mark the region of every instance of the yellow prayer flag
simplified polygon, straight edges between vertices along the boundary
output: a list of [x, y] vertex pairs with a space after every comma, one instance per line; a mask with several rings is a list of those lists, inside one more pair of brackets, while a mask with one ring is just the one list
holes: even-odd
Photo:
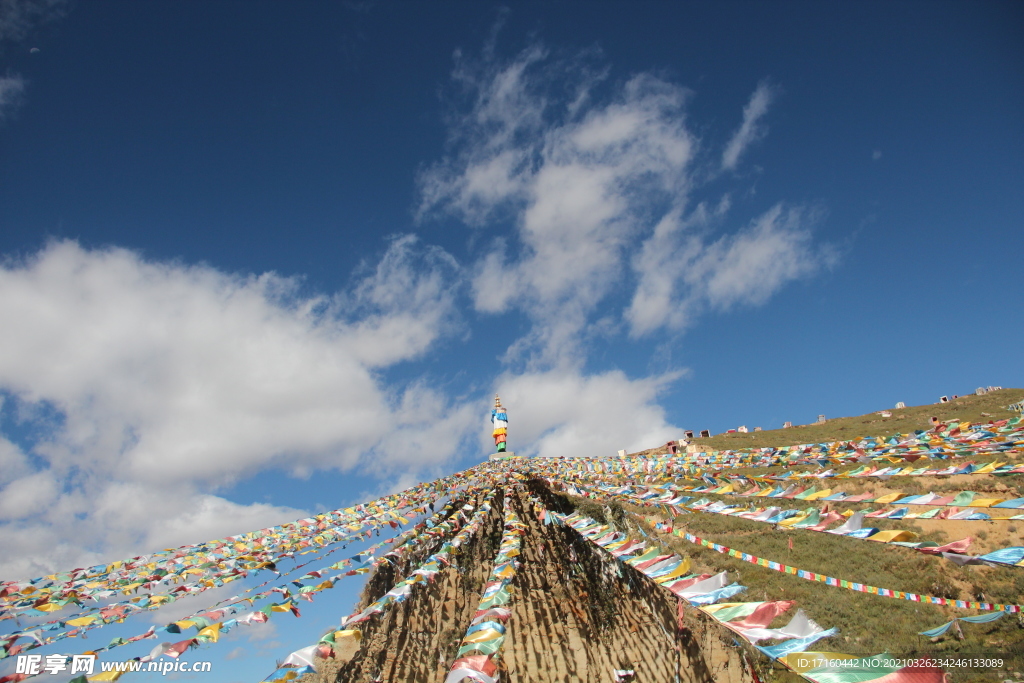
[[690, 558], [685, 558], [680, 566], [675, 569], [664, 576], [658, 577], [654, 580], [659, 584], [671, 581], [678, 577], [685, 575], [690, 571]]
[[214, 643], [218, 642], [220, 630], [222, 623], [215, 623], [199, 631], [198, 637], [203, 638], [207, 638]]
[[62, 606], [51, 603], [44, 603], [44, 604], [36, 606], [35, 609], [45, 612], [51, 612], [61, 610]]

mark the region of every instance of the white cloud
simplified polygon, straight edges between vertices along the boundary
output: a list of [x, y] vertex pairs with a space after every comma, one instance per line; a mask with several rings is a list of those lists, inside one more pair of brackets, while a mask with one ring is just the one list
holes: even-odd
[[417, 470], [435, 463], [442, 463], [479, 429], [484, 420], [482, 405], [471, 402], [456, 403], [421, 381], [409, 387], [402, 395], [400, 403], [394, 406], [390, 428], [374, 449], [382, 458], [375, 463], [367, 463], [368, 468], [380, 474], [381, 467], [390, 468], [402, 464], [410, 468], [396, 486], [403, 488], [417, 483]]
[[542, 372], [508, 373], [497, 380], [496, 386], [504, 404], [510, 407], [509, 445], [519, 455], [566, 457], [589, 455], [608, 456], [623, 448], [630, 452], [652, 447], [681, 436], [681, 430], [665, 421], [665, 410], [656, 401], [669, 384], [682, 376], [680, 372], [632, 380], [619, 370], [585, 376], [576, 370], [561, 368]]
[[3, 124], [12, 113], [20, 104], [23, 98], [23, 94], [25, 89], [25, 81], [20, 75], [10, 73], [0, 77], [0, 124]]
[[709, 243], [702, 237], [686, 230], [693, 225], [706, 226], [720, 219], [727, 209], [727, 201], [711, 212], [702, 204], [685, 221], [676, 216], [667, 216], [644, 244], [634, 261], [639, 284], [626, 314], [632, 337], [643, 337], [663, 327], [675, 330], [684, 330], [703, 309], [726, 311], [737, 305], [762, 305], [787, 283], [834, 264], [836, 255], [827, 247], [817, 247], [812, 244], [811, 227], [818, 219], [817, 213], [801, 207], [786, 208], [776, 205], [753, 221], [747, 228]]
[[[606, 83], [607, 72], [594, 67], [586, 57], [552, 61], [544, 48], [534, 45], [503, 65], [487, 58], [477, 65], [459, 55], [455, 77], [471, 103], [461, 117], [453, 117], [450, 155], [420, 175], [421, 215], [444, 211], [472, 225], [511, 223], [514, 239], [497, 236], [471, 269], [476, 310], [497, 315], [518, 308], [530, 318], [533, 327], [509, 346], [505, 361], [525, 360], [528, 368], [579, 367], [595, 316], [608, 321], [608, 312], [599, 310], [610, 294], [629, 284], [626, 264], [631, 262], [637, 285], [623, 316], [634, 339], [662, 328], [684, 330], [702, 309], [727, 310], [735, 304], [762, 304], [788, 280], [811, 273], [827, 258], [810, 240], [811, 213], [799, 207], [785, 211], [775, 206], [748, 229], [714, 239], [731, 206], [728, 193], [711, 208], [703, 202], [689, 210], [688, 199], [708, 173], [696, 167], [700, 141], [685, 125], [686, 89], [649, 74], [636, 74], [617, 88]], [[762, 81], [745, 107], [743, 120], [720, 160], [725, 168], [734, 168], [746, 148], [766, 133], [761, 121], [777, 93], [773, 87]]]
[[[684, 125], [683, 107], [688, 91], [649, 74], [636, 74], [601, 101], [593, 94], [605, 76], [584, 58], [548, 63], [546, 50], [534, 45], [508, 63], [473, 66], [460, 57], [455, 79], [472, 94], [470, 111], [452, 122], [452, 155], [420, 175], [421, 215], [447, 210], [473, 226], [510, 216], [516, 228], [517, 244], [496, 240], [474, 270], [473, 288], [477, 310], [498, 314], [516, 306], [535, 321], [532, 331], [512, 345], [510, 352], [550, 365], [564, 362], [578, 353], [579, 334], [587, 327], [590, 314], [623, 277], [623, 258], [633, 240], [657, 221], [658, 206], [683, 203], [689, 182], [687, 171], [694, 155], [695, 140]], [[505, 256], [508, 249], [515, 249], [515, 257]]]
[[706, 230], [714, 224], [721, 221], [731, 204], [726, 195], [713, 210], [702, 202], [685, 219], [680, 211], [673, 211], [662, 217], [650, 237], [645, 240], [632, 259], [632, 265], [637, 277], [637, 285], [631, 303], [623, 314], [630, 326], [631, 337], [640, 337], [664, 325], [672, 329], [685, 329], [695, 312], [680, 293], [683, 265], [701, 253], [705, 245], [698, 236], [690, 233], [695, 230]]
[[499, 208], [525, 191], [523, 174], [528, 173], [536, 137], [544, 124], [546, 102], [527, 75], [548, 55], [541, 47], [533, 47], [520, 54], [516, 60], [503, 69], [493, 68], [486, 64], [481, 68], [457, 52], [453, 79], [473, 101], [472, 110], [450, 121], [450, 144], [459, 150], [455, 157], [435, 165], [419, 176], [421, 217], [440, 206], [457, 213], [471, 225], [482, 225]]
[[[13, 331], [0, 340], [0, 381], [26, 401], [49, 401], [67, 416], [65, 429], [45, 451], [54, 464], [70, 465], [103, 453], [117, 454], [118, 464], [130, 475], [144, 481], [230, 481], [289, 452], [288, 461], [348, 467], [385, 432], [390, 418], [389, 397], [377, 384], [371, 369], [420, 356], [444, 331], [454, 303], [439, 264], [415, 259], [409, 239], [393, 242], [381, 268], [369, 275], [342, 302], [298, 295], [298, 282], [270, 274], [254, 277], [229, 276], [209, 268], [152, 263], [124, 250], [86, 251], [71, 242], [53, 244], [26, 265], [9, 267], [0, 272], [0, 315]], [[355, 306], [363, 316], [353, 322], [343, 316]]]
[[[382, 477], [398, 466], [414, 474], [450, 459], [473, 421], [467, 410], [415, 385], [401, 391], [382, 386], [375, 370], [423, 355], [440, 337], [460, 329], [453, 301], [462, 275], [448, 254], [405, 237], [393, 240], [378, 267], [370, 268], [351, 290], [334, 297], [301, 295], [300, 282], [274, 275], [232, 276], [207, 267], [148, 261], [125, 249], [86, 250], [73, 242], [55, 242], [25, 262], [9, 262], [0, 269], [0, 316], [6, 331], [0, 338], [0, 387], [23, 405], [49, 405], [62, 417], [58, 427], [32, 450], [41, 464], [30, 468], [23, 453], [7, 440], [0, 441], [0, 457], [8, 487], [0, 494], [0, 541], [8, 550], [0, 564], [0, 575], [83, 563], [85, 545], [108, 558], [122, 551], [199, 541], [294, 519], [300, 511], [264, 505], [241, 506], [209, 494], [210, 490], [275, 466], [301, 473], [330, 468], [345, 470], [370, 460]], [[392, 447], [397, 427], [400, 434], [425, 434], [414, 461], [398, 454], [406, 451]]]
[[343, 313], [347, 310], [361, 317], [353, 326], [349, 346], [357, 359], [371, 367], [382, 367], [420, 356], [434, 343], [442, 332], [450, 331], [457, 326], [454, 297], [460, 278], [458, 264], [450, 254], [435, 246], [419, 247], [417, 238], [407, 235], [395, 239], [377, 266], [356, 286], [352, 295], [341, 299]]
[[685, 268], [685, 279], [698, 295], [702, 295], [713, 309], [726, 310], [737, 304], [758, 305], [764, 303], [785, 283], [813, 272], [832, 260], [828, 252], [816, 253], [810, 246], [811, 237], [809, 226], [814, 220], [814, 215], [799, 207], [786, 209], [781, 205], [776, 205], [758, 218], [747, 228], [734, 235], [723, 237], [708, 247]]
[[743, 121], [726, 146], [722, 155], [721, 165], [724, 170], [735, 170], [741, 156], [748, 147], [766, 134], [766, 127], [758, 123], [765, 115], [776, 96], [776, 90], [764, 80], [756, 88], [743, 112]]
[[51, 471], [40, 471], [12, 481], [0, 492], [0, 520], [8, 520], [17, 521], [36, 516], [41, 512], [57, 497], [58, 488]]
[[31, 468], [25, 455], [17, 445], [0, 435], [0, 487], [31, 472]]

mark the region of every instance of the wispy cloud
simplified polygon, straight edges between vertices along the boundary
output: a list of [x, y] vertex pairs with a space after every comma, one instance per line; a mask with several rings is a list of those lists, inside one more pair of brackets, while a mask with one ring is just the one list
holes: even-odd
[[[63, 15], [67, 6], [67, 0], [0, 0], [0, 55], [10, 43], [16, 43], [28, 37], [35, 28]], [[26, 79], [21, 75], [9, 71], [0, 78], [0, 126], [7, 122], [25, 100]]]
[[831, 249], [813, 249], [810, 229], [818, 217], [815, 211], [800, 207], [786, 208], [779, 203], [754, 220], [750, 226], [733, 235], [725, 236], [710, 245], [697, 257], [682, 267], [687, 283], [693, 288], [694, 296], [703, 297], [713, 309], [727, 310], [736, 305], [762, 305], [786, 283], [814, 272], [823, 266], [831, 265], [834, 257]]
[[814, 245], [811, 229], [821, 220], [821, 211], [799, 206], [788, 207], [778, 204], [755, 219], [750, 225], [734, 234], [727, 234], [710, 241], [700, 233], [689, 230], [694, 224], [704, 226], [721, 219], [728, 207], [725, 201], [712, 211], [702, 204], [685, 220], [675, 216], [667, 216], [637, 254], [633, 264], [639, 283], [626, 315], [632, 336], [636, 338], [650, 334], [661, 328], [684, 331], [705, 310], [727, 311], [735, 306], [764, 304], [788, 282], [811, 275], [836, 263], [837, 253], [830, 245]]
[[[687, 128], [685, 107], [690, 94], [685, 88], [646, 72], [615, 85], [596, 52], [555, 59], [543, 45], [533, 44], [505, 63], [494, 59], [491, 48], [476, 62], [458, 53], [454, 78], [469, 106], [451, 117], [450, 154], [420, 175], [421, 217], [440, 212], [458, 217], [474, 228], [486, 224], [497, 235], [471, 269], [476, 309], [496, 315], [517, 308], [532, 320], [531, 330], [512, 343], [505, 360], [523, 360], [533, 370], [571, 365], [587, 355], [582, 343], [596, 316], [606, 318], [609, 295], [629, 284], [629, 264], [637, 283], [630, 304], [622, 313], [633, 338], [664, 328], [684, 330], [701, 310], [727, 310], [736, 304], [762, 304], [787, 282], [814, 272], [829, 258], [813, 245], [810, 230], [817, 213], [801, 207], [769, 209], [748, 228], [728, 233], [729, 195], [690, 208], [690, 197], [701, 188], [707, 173], [700, 165], [700, 138]], [[734, 169], [746, 148], [767, 132], [761, 122], [778, 90], [763, 80], [744, 109], [743, 122], [726, 147], [720, 164]]]
[[721, 165], [724, 170], [732, 170], [736, 168], [741, 157], [748, 147], [766, 134], [767, 128], [761, 122], [777, 95], [777, 90], [766, 81], [762, 81], [756, 88], [744, 110], [742, 123], [733, 135], [723, 151]]
[[0, 126], [6, 121], [22, 102], [25, 86], [25, 80], [18, 74], [9, 73], [0, 77]]
[[[606, 83], [607, 72], [588, 53], [571, 59], [550, 59], [543, 46], [533, 45], [508, 62], [471, 63], [460, 55], [454, 77], [472, 102], [468, 110], [452, 119], [452, 153], [421, 175], [421, 215], [442, 211], [458, 216], [472, 226], [505, 222], [514, 225], [514, 243], [498, 239], [474, 268], [473, 288], [477, 310], [498, 314], [517, 307], [534, 320], [533, 330], [510, 347], [513, 356], [551, 367], [577, 355], [579, 337], [597, 306], [621, 281], [623, 258], [632, 241], [656, 222], [659, 208], [684, 202], [695, 142], [683, 119], [687, 90], [649, 74], [639, 74], [616, 86]], [[599, 98], [597, 90], [612, 92]]]
[[14, 42], [22, 40], [27, 37], [33, 28], [49, 21], [62, 17], [66, 10], [68, 0], [0, 0], [0, 43], [9, 41]]
[[[12, 43], [20, 42], [30, 35], [33, 29], [40, 25], [64, 16], [67, 0], [0, 0], [0, 54]], [[20, 74], [10, 71], [0, 77], [0, 127], [6, 122], [23, 102], [26, 88], [26, 81]]]

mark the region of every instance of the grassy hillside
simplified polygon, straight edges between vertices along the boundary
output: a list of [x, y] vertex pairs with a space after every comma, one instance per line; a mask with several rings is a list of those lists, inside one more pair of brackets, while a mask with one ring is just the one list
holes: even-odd
[[[952, 631], [939, 639], [928, 639], [916, 634], [956, 617], [978, 612], [894, 599], [832, 587], [760, 567], [654, 531], [644, 520], [652, 515], [667, 522], [664, 513], [623, 503], [605, 507], [580, 498], [572, 501], [595, 518], [609, 511], [616, 524], [655, 536], [663, 546], [693, 559], [695, 570], [711, 572], [728, 570], [749, 589], [738, 600], [794, 599], [819, 624], [840, 627], [840, 636], [819, 642], [814, 649], [867, 655], [885, 652], [904, 655], [959, 656], [1005, 656], [1004, 670], [948, 668], [951, 682], [1024, 680], [1024, 617], [1010, 614], [991, 624], [963, 624], [963, 640]], [[1016, 604], [1024, 602], [1024, 567], [958, 566], [949, 560], [890, 545], [801, 530], [787, 529], [739, 518], [707, 513], [688, 513], [671, 520], [675, 527], [737, 550], [830, 576], [891, 589], [965, 600], [983, 600]], [[987, 422], [1016, 416], [1004, 407], [1024, 399], [1024, 389], [1005, 389], [980, 396], [964, 396], [948, 403], [893, 409], [888, 419], [876, 413], [829, 420], [822, 424], [744, 434], [727, 434], [694, 441], [715, 450], [841, 441], [867, 436], [886, 436], [931, 428], [931, 416], [943, 421]], [[972, 554], [1005, 547], [1024, 545], [1024, 521], [1005, 519], [969, 522], [946, 520], [872, 520], [870, 526], [913, 531], [920, 539], [942, 543], [970, 536]], [[1024, 476], [965, 475], [949, 477], [895, 477], [885, 480], [836, 480], [820, 484], [855, 494], [867, 489], [878, 495], [897, 490], [906, 493], [977, 491], [1000, 497], [1024, 496]], [[773, 683], [789, 683], [798, 679], [777, 667], [762, 674]], [[821, 507], [821, 502], [771, 500], [771, 504], [789, 508]], [[1020, 462], [1022, 455], [1001, 453], [971, 459]], [[831, 504], [839, 511], [879, 509], [878, 504]], [[784, 467], [742, 469], [753, 475], [781, 471]], [[733, 503], [752, 503], [750, 499], [727, 496], [708, 496]], [[1007, 517], [1020, 511], [993, 511], [993, 517]], [[643, 453], [666, 452], [664, 446]]]
[[[635, 537], [647, 534], [665, 548], [692, 559], [694, 572], [716, 573], [725, 570], [748, 589], [732, 601], [792, 599], [821, 625], [840, 628], [839, 636], [816, 642], [814, 650], [870, 655], [886, 652], [907, 657], [1003, 657], [1004, 665], [1000, 671], [987, 667], [948, 668], [951, 683], [993, 682], [1024, 679], [1024, 619], [1010, 614], [991, 624], [963, 624], [963, 641], [952, 632], [933, 640], [916, 634], [940, 625], [954, 616], [969, 616], [975, 611], [895, 599], [832, 587], [752, 564], [654, 530], [646, 521], [650, 516], [668, 522], [663, 513], [625, 503], [606, 506], [569, 495], [568, 499], [583, 513], [629, 531]], [[940, 557], [929, 556], [907, 548], [796, 529], [789, 530], [739, 518], [707, 513], [688, 513], [671, 520], [674, 527], [737, 550], [826, 575], [886, 588], [956, 599], [1019, 603], [1024, 592], [1024, 569], [1011, 567], [958, 566]], [[797, 683], [800, 679], [745, 646], [758, 664], [762, 678], [773, 683]], [[950, 540], [941, 533], [928, 533], [909, 522], [872, 520], [872, 526], [915, 530], [922, 539]], [[777, 618], [774, 628], [783, 625], [792, 614]]]
[[[936, 417], [942, 421], [958, 419], [976, 423], [1009, 418], [1019, 414], [1006, 410], [1005, 406], [1024, 400], [1024, 389], [1003, 389], [980, 396], [963, 396], [949, 402], [907, 407], [903, 409], [890, 409], [891, 417], [886, 418], [875, 412], [860, 416], [830, 419], [822, 424], [801, 425], [786, 429], [776, 429], [745, 434], [735, 433], [695, 439], [692, 443], [702, 445], [714, 450], [737, 449], [756, 447], [779, 446], [847, 440], [865, 436], [886, 436], [931, 428], [930, 417]], [[663, 446], [641, 452], [645, 454], [667, 452]]]

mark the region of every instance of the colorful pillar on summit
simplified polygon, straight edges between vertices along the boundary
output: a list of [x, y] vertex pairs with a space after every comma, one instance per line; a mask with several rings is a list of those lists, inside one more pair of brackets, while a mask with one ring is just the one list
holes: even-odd
[[491, 415], [491, 419], [493, 427], [493, 436], [495, 441], [496, 451], [500, 453], [506, 451], [507, 429], [508, 422], [506, 409], [501, 404], [500, 398], [496, 393], [495, 402], [495, 406], [492, 410]]

